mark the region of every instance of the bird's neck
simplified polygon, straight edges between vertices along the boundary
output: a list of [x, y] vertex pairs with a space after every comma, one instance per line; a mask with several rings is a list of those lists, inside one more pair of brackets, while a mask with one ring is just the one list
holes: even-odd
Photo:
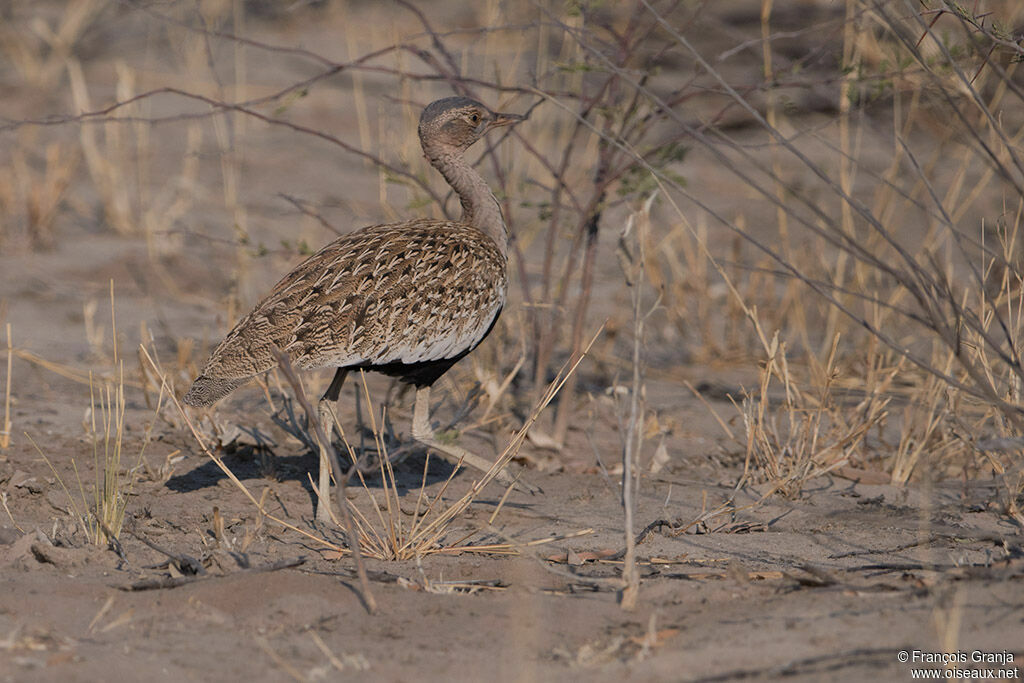
[[425, 149], [427, 157], [434, 167], [438, 169], [459, 197], [463, 211], [461, 221], [475, 227], [493, 239], [503, 256], [507, 253], [508, 231], [501, 212], [500, 205], [487, 184], [481, 176], [465, 159], [462, 154], [454, 150], [439, 150]]

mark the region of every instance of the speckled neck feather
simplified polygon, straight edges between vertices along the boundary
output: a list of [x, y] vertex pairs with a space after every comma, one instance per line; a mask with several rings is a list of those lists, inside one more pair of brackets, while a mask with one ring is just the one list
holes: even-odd
[[459, 197], [463, 211], [461, 222], [471, 225], [493, 239], [502, 255], [507, 255], [508, 231], [498, 202], [490, 188], [480, 174], [466, 161], [462, 151], [420, 139], [425, 155], [430, 162], [443, 176]]

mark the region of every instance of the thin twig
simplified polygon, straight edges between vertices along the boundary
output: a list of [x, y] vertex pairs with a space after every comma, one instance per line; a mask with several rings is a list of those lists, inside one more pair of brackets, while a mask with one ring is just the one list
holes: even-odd
[[190, 583], [212, 579], [271, 572], [301, 566], [307, 561], [307, 557], [301, 556], [296, 558], [281, 560], [263, 565], [243, 569], [227, 574], [213, 574], [207, 573], [184, 576], [142, 580], [125, 586], [119, 586], [119, 590], [134, 592], [140, 591], [173, 588]]
[[363, 593], [364, 605], [370, 614], [377, 612], [377, 605], [372, 593], [361, 555], [359, 539], [356, 533], [346, 494], [346, 482], [338, 455], [326, 435], [315, 411], [308, 400], [288, 357], [272, 344], [271, 351], [277, 361], [281, 371], [294, 390], [296, 398], [306, 413], [308, 424], [312, 426], [321, 447], [328, 453], [330, 465], [333, 471], [336, 484], [336, 498], [332, 501], [329, 491], [320, 491], [320, 504], [335, 505], [341, 513], [349, 546]]

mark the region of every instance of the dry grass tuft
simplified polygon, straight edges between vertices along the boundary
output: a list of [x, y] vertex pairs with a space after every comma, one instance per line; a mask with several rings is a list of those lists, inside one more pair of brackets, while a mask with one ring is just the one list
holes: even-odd
[[[400, 504], [397, 485], [381, 427], [384, 415], [379, 423], [373, 416], [372, 404], [364, 376], [363, 393], [380, 462], [380, 471], [383, 484], [383, 502], [369, 488], [362, 473], [355, 469], [365, 495], [370, 501], [371, 511], [363, 511], [353, 505], [352, 512], [357, 525], [362, 553], [380, 560], [409, 560], [433, 554], [485, 553], [490, 554], [516, 554], [520, 547], [530, 547], [559, 539], [545, 539], [519, 544], [511, 540], [498, 543], [482, 543], [478, 540], [489, 534], [495, 521], [512, 490], [508, 488], [484, 525], [453, 535], [455, 525], [502, 469], [515, 458], [530, 429], [584, 359], [582, 355], [575, 363], [563, 367], [534, 406], [523, 424], [508, 442], [492, 467], [473, 483], [470, 489], [454, 502], [444, 501], [450, 482], [461, 467], [456, 467], [437, 493], [432, 495], [427, 492], [426, 479], [429, 456], [424, 465], [424, 472], [410, 519], [406, 520]], [[355, 451], [338, 424], [352, 463], [358, 462]], [[584, 348], [587, 353], [600, 333]]]
[[87, 492], [76, 460], [72, 457], [71, 462], [77, 485], [77, 497], [71, 493], [58, 471], [39, 445], [30, 435], [26, 435], [33, 447], [49, 467], [68, 499], [69, 512], [76, 520], [90, 542], [100, 545], [116, 542], [122, 529], [127, 504], [144, 459], [144, 455], [163, 402], [163, 393], [158, 397], [157, 408], [151, 421], [147, 426], [134, 463], [127, 467], [125, 461], [125, 394], [124, 365], [118, 351], [115, 309], [114, 286], [111, 280], [110, 289], [112, 356], [115, 372], [98, 387], [91, 371], [87, 374], [90, 391], [90, 405], [86, 413], [84, 425], [91, 447], [93, 478], [91, 492]]
[[[798, 495], [807, 481], [848, 465], [853, 455], [859, 451], [868, 432], [885, 419], [888, 400], [866, 400], [855, 407], [846, 404], [832, 392], [838, 371], [835, 366], [838, 336], [816, 382], [798, 383], [788, 362], [785, 345], [776, 333], [766, 351], [767, 359], [761, 367], [759, 386], [743, 400], [742, 414], [746, 437], [744, 478], [762, 479], [772, 484], [772, 489], [790, 498]], [[782, 385], [780, 391], [772, 391], [773, 379]]]
[[[357, 526], [361, 553], [379, 560], [406, 560], [438, 553], [456, 554], [468, 552], [499, 554], [514, 554], [518, 548], [553, 542], [559, 538], [547, 538], [521, 544], [510, 541], [499, 543], [472, 542], [487, 534], [512, 489], [507, 491], [485, 525], [451, 538], [455, 525], [497, 475], [518, 453], [530, 429], [581, 363], [585, 355], [562, 368], [521, 426], [508, 442], [490, 470], [474, 481], [470, 489], [454, 502], [444, 501], [448, 485], [459, 468], [455, 469], [437, 494], [429, 495], [425, 486], [426, 469], [411, 521], [403, 519], [397, 486], [380, 423], [373, 419], [372, 402], [364, 380], [364, 401], [371, 416], [375, 445], [381, 455], [380, 470], [383, 483], [383, 501], [368, 487], [362, 473], [355, 469], [370, 503], [371, 511], [360, 510], [346, 500]], [[263, 505], [212, 451], [190, 417], [172, 393], [167, 393], [183, 421], [190, 430], [203, 452], [257, 508], [260, 516], [317, 542], [336, 557], [347, 555], [348, 549], [268, 513]], [[140, 354], [157, 383], [166, 391], [168, 377], [146, 347], [140, 347]], [[354, 448], [337, 424], [352, 463], [358, 462]], [[585, 348], [588, 353], [600, 330]]]
[[[88, 536], [93, 543], [101, 545], [107, 541], [117, 539], [121, 530], [128, 497], [134, 478], [122, 472], [125, 402], [123, 381], [116, 384], [105, 383], [97, 393], [90, 384], [91, 406], [87, 414], [89, 435], [92, 446], [94, 481], [92, 498], [88, 506], [89, 514], [82, 515]], [[87, 499], [76, 462], [72, 459], [79, 490], [84, 504]], [[123, 376], [123, 367], [119, 367], [119, 376]], [[108, 529], [113, 535], [112, 539], [107, 538]]]
[[[831, 472], [853, 477], [880, 475], [896, 484], [954, 476], [996, 476], [1005, 488], [1003, 511], [1021, 524], [1020, 456], [1024, 451], [1022, 335], [1021, 182], [1022, 172], [1019, 67], [1024, 51], [1004, 31], [1022, 17], [1013, 3], [989, 3], [990, 14], [949, 4], [934, 11], [895, 11], [897, 3], [849, 1], [842, 21], [843, 49], [836, 115], [820, 126], [800, 107], [782, 108], [772, 86], [764, 104], [730, 84], [725, 61], [716, 63], [696, 51], [683, 28], [661, 18], [660, 26], [753, 128], [752, 133], [708, 135], [707, 128], [671, 111], [671, 100], [621, 71], [638, 98], [662, 107], [740, 188], [736, 196], [754, 197], [761, 225], [751, 228], [743, 207], [728, 217], [652, 164], [644, 167], [663, 188], [680, 221], [652, 250], [661, 262], [648, 277], [666, 293], [666, 316], [698, 361], [760, 363], [757, 385], [737, 409], [744, 422], [745, 481], [764, 481], [784, 495], [797, 495], [809, 478]], [[871, 127], [866, 117], [882, 104], [892, 117], [891, 150], [882, 164], [862, 144]], [[776, 65], [766, 39], [762, 57], [766, 82], [782, 83], [794, 75]], [[735, 235], [727, 256], [716, 252], [707, 218]], [[773, 36], [770, 5], [761, 16], [763, 37]], [[602, 133], [604, 143], [624, 146], [623, 139]], [[774, 209], [775, 225], [764, 226], [765, 209]], [[595, 52], [592, 56], [613, 72], [617, 66]], [[682, 198], [694, 208], [685, 212], [676, 205]]]

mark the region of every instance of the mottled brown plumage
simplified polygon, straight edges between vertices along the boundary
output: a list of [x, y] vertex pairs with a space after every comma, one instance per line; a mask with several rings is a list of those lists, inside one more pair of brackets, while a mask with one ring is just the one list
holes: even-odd
[[288, 273], [258, 305], [221, 342], [184, 400], [192, 405], [210, 405], [246, 380], [275, 366], [271, 345], [281, 348], [297, 366], [306, 369], [325, 367], [368, 367], [391, 364], [407, 365], [453, 358], [480, 342], [502, 307], [506, 293], [505, 258], [491, 239], [472, 226], [444, 221], [418, 220], [399, 224], [368, 227], [334, 241]]
[[[488, 461], [435, 440], [427, 422], [428, 386], [488, 335], [504, 304], [507, 287], [507, 231], [497, 202], [482, 178], [463, 158], [464, 151], [490, 129], [522, 120], [518, 115], [496, 114], [469, 98], [453, 97], [429, 104], [420, 118], [419, 134], [424, 153], [458, 194], [464, 211], [460, 222], [424, 219], [367, 227], [333, 241], [288, 273], [273, 289], [220, 343], [183, 400], [193, 406], [208, 406], [277, 364], [270, 349], [278, 347], [300, 368], [336, 367], [338, 373], [320, 404], [329, 437], [334, 415], [324, 408], [337, 399], [347, 369], [359, 368], [380, 371], [418, 386], [413, 433], [417, 439], [441, 451], [447, 457], [486, 470]], [[323, 469], [326, 458], [322, 453], [321, 490], [328, 481]], [[322, 519], [325, 506], [319, 505], [318, 514]]]

